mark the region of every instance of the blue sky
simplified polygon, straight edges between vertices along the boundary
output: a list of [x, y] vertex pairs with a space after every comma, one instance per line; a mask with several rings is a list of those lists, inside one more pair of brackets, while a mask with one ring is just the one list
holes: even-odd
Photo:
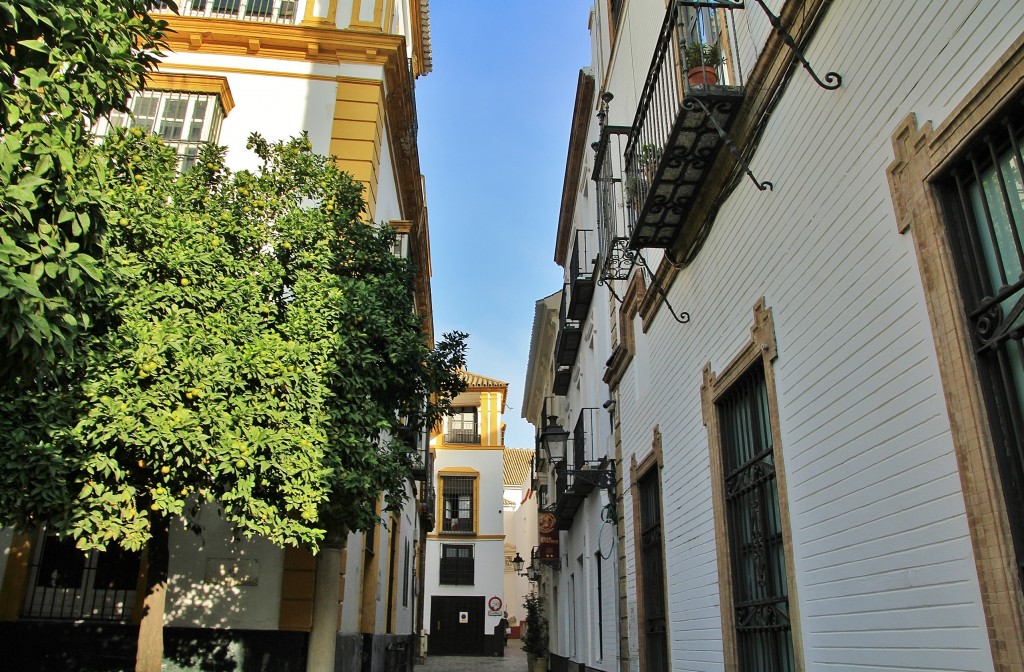
[[561, 289], [562, 272], [552, 259], [574, 98], [579, 69], [589, 65], [588, 0], [434, 0], [430, 5], [433, 72], [417, 81], [420, 161], [426, 181], [433, 271], [432, 291], [436, 334], [458, 329], [469, 333], [468, 368], [473, 372], [509, 382], [506, 446], [533, 447], [533, 430], [520, 416], [535, 301]]

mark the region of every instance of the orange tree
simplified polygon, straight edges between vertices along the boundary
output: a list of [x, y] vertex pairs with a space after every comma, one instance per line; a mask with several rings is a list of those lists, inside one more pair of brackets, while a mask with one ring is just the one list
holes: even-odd
[[77, 334], [90, 325], [93, 305], [105, 286], [96, 258], [101, 257], [108, 210], [104, 197], [105, 166], [88, 139], [88, 121], [123, 108], [130, 93], [142, 85], [145, 74], [155, 66], [167, 24], [147, 16], [148, 0], [0, 0], [0, 386], [12, 383], [22, 374], [39, 375], [58, 359], [71, 354]]
[[[114, 133], [103, 149], [111, 163], [109, 201], [118, 205], [102, 266], [108, 281], [108, 305], [52, 379], [0, 392], [0, 524], [24, 524], [42, 520], [86, 549], [116, 544], [131, 550], [148, 547], [151, 590], [165, 581], [168, 525], [178, 518], [193, 526], [198, 504], [214, 501], [239, 535], [264, 537], [280, 545], [316, 547], [328, 531], [363, 530], [380, 522], [374, 505], [382, 494], [391, 509], [403, 503], [414, 453], [398, 437], [435, 424], [463, 385], [457, 371], [464, 364], [465, 334], [447, 334], [434, 349], [427, 346], [414, 306], [410, 263], [394, 255], [395, 232], [362, 220], [361, 186], [327, 158], [313, 154], [305, 137], [272, 144], [253, 134], [249, 145], [263, 161], [260, 171], [231, 173], [223, 165], [221, 148], [205, 147], [195, 168], [178, 177], [174, 152], [135, 129]], [[146, 611], [161, 615], [163, 604], [153, 604]]]

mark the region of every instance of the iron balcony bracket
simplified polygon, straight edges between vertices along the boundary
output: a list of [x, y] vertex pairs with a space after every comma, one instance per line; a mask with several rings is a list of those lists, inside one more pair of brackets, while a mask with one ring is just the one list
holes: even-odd
[[722, 127], [715, 119], [708, 107], [698, 97], [689, 97], [683, 101], [684, 106], [690, 106], [694, 104], [702, 108], [709, 121], [714, 127], [719, 137], [730, 151], [737, 161], [742, 167], [745, 173], [760, 191], [773, 190], [773, 183], [769, 181], [759, 181], [753, 174], [748, 163], [739, 150]]
[[[677, 312], [672, 306], [668, 299], [666, 291], [661, 286], [658, 282], [656, 276], [651, 270], [646, 260], [639, 251], [633, 251], [634, 259], [634, 263], [638, 263], [646, 272], [650, 280], [651, 285], [661, 297], [666, 307], [674, 319], [681, 324], [689, 323], [691, 318], [687, 311]], [[602, 278], [598, 283], [607, 286], [612, 296], [619, 304], [623, 304], [623, 299], [619, 296], [611, 282], [611, 280], [628, 278]]]
[[600, 468], [584, 469], [564, 469], [565, 474], [573, 477], [573, 482], [582, 481], [595, 487], [604, 488], [607, 492], [609, 502], [613, 504], [616, 500], [615, 487], [616, 482], [615, 463], [613, 460], [602, 460], [601, 464], [606, 465]]
[[828, 90], [836, 90], [842, 85], [842, 75], [830, 70], [825, 76], [824, 81], [818, 76], [791, 35], [782, 27], [780, 19], [769, 9], [763, 0], [755, 0], [761, 7], [767, 16], [771, 24], [786, 45], [790, 47], [804, 68], [821, 88]]
[[676, 321], [681, 324], [685, 324], [690, 322], [690, 314], [685, 311], [678, 312], [674, 309], [669, 301], [666, 290], [660, 284], [655, 273], [650, 268], [645, 258], [638, 252], [637, 256], [641, 265], [649, 277], [651, 286], [657, 291], [669, 312]]

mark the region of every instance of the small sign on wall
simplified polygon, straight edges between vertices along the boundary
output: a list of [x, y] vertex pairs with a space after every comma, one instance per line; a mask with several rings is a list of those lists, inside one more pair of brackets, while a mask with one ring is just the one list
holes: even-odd
[[459, 611], [459, 624], [468, 624], [469, 620], [469, 616], [468, 612], [464, 611]]

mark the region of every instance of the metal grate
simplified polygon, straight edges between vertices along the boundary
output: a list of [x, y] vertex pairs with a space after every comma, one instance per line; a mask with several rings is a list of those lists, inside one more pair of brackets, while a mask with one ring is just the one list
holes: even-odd
[[474, 498], [475, 476], [442, 476], [443, 519], [441, 531], [447, 533], [461, 533], [470, 534], [474, 532]]
[[947, 215], [966, 308], [973, 332], [975, 350], [997, 448], [996, 455], [1012, 531], [1020, 579], [1024, 583], [1024, 343], [1024, 246], [1021, 239], [1021, 226], [1024, 222], [1024, 162], [1021, 150], [1021, 136], [1024, 131], [1020, 101], [1010, 107], [950, 170], [943, 186], [947, 194]]
[[95, 551], [85, 553], [76, 548], [74, 539], [59, 539], [53, 535], [45, 535], [38, 554], [30, 567], [30, 582], [22, 617], [44, 619], [130, 621], [136, 598], [136, 589], [139, 578], [140, 560], [138, 553], [130, 553], [116, 546], [103, 552]]
[[476, 445], [481, 443], [476, 407], [458, 407], [453, 409], [452, 415], [448, 419], [448, 430], [445, 434], [445, 443], [452, 444], [471, 444]]
[[781, 520], [774, 463], [772, 434], [763, 365], [755, 366], [733, 385], [718, 403], [725, 479], [725, 504], [733, 580], [733, 598], [739, 667], [742, 672], [765, 670], [787, 672], [795, 669], [788, 601], [788, 591]]
[[[182, 0], [177, 3], [179, 16], [218, 18], [240, 20], [249, 22], [294, 24], [297, 20], [297, 0]], [[151, 12], [158, 14], [165, 13], [174, 13], [165, 2], [153, 2]]]

